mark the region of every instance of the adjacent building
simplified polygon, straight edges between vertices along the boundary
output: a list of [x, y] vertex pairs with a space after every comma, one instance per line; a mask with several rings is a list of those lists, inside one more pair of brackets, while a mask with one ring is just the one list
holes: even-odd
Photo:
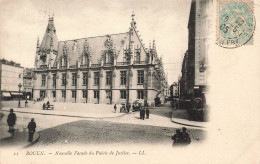
[[167, 85], [167, 79], [164, 72], [162, 60], [157, 54], [155, 41], [149, 45], [149, 48], [145, 48], [141, 38], [138, 34], [133, 13], [130, 30], [122, 33], [105, 35], [103, 36], [89, 37], [78, 39], [58, 41], [57, 34], [54, 24], [54, 17], [49, 18], [48, 25], [40, 45], [39, 38], [37, 43], [35, 60], [34, 83], [33, 98], [46, 98], [57, 101], [66, 102], [100, 103], [104, 104], [125, 103], [132, 103], [136, 101], [153, 106], [155, 102], [155, 98], [163, 98], [165, 89]]
[[210, 30], [212, 26], [212, 22], [213, 20], [212, 16], [213, 0], [192, 0], [188, 25], [188, 33], [189, 31], [188, 40], [188, 49], [185, 54], [183, 59], [182, 68], [182, 76], [180, 80], [180, 96], [185, 99], [189, 99], [198, 97], [202, 97], [204, 99], [206, 91], [207, 82], [208, 66], [208, 56], [210, 41], [209, 42], [210, 35]]
[[18, 85], [21, 84], [22, 86], [23, 82], [23, 67], [19, 66], [21, 65], [12, 61], [4, 60], [6, 59], [1, 59], [0, 62], [0, 93], [0, 100], [7, 100], [16, 99], [23, 96], [22, 95], [23, 87], [20, 88], [21, 92], [19, 92], [19, 88]]
[[23, 71], [23, 89], [25, 96], [25, 98], [30, 100], [31, 99], [33, 98], [33, 94], [31, 93], [33, 93], [34, 81], [33, 79], [34, 75], [34, 68], [25, 68]]

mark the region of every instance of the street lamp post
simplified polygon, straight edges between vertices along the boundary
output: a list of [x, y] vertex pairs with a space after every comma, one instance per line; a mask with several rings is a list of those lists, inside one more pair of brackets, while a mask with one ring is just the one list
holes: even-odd
[[20, 108], [21, 107], [20, 102], [20, 94], [21, 88], [22, 86], [20, 82], [18, 86], [19, 88], [19, 97], [18, 108]]

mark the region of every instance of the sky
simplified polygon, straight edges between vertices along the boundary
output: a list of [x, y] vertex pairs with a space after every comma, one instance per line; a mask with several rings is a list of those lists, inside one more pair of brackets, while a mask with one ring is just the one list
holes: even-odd
[[42, 39], [46, 29], [48, 21], [48, 15], [54, 14], [54, 21], [59, 41], [96, 36], [126, 32], [129, 30], [132, 12], [134, 11], [137, 28], [147, 49], [150, 41], [155, 40], [158, 55], [163, 57], [164, 67], [165, 71], [168, 76], [168, 81], [170, 85], [175, 81], [177, 81], [180, 74], [183, 55], [187, 49], [188, 45], [188, 32], [187, 28], [189, 16], [191, 0], [110, 0], [76, 0], [72, 1], [68, 0], [47, 0], [43, 1], [35, 0], [2, 0], [0, 3], [0, 57], [20, 63], [24, 67], [34, 67], [34, 63], [36, 48], [37, 37]]

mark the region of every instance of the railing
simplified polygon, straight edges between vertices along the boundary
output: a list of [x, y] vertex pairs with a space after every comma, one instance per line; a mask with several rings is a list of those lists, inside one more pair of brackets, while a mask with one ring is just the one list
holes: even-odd
[[86, 65], [80, 65], [81, 68], [87, 68], [88, 66], [88, 64], [84, 64]]
[[77, 68], [77, 66], [75, 65], [71, 65], [73, 66], [69, 66], [69, 68]]
[[147, 64], [146, 61], [134, 61], [133, 64], [139, 64], [143, 65]]
[[96, 68], [96, 67], [100, 67], [100, 64], [92, 64], [91, 67]]
[[104, 66], [112, 66], [114, 64], [110, 63], [105, 63]]
[[128, 65], [128, 62], [117, 62], [117, 65], [120, 65], [118, 66], [123, 65]]

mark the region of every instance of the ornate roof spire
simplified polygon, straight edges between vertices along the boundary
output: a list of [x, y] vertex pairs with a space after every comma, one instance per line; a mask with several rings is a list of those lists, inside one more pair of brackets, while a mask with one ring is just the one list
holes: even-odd
[[54, 17], [49, 17], [48, 25], [47, 26], [46, 31], [43, 38], [40, 46], [40, 50], [44, 50], [46, 51], [51, 49], [51, 46], [55, 52], [56, 50], [57, 52], [58, 44], [58, 39], [56, 34], [56, 30], [54, 24]]
[[136, 23], [134, 19], [135, 15], [133, 10], [131, 17], [132, 17], [131, 28], [135, 28], [136, 27]]
[[135, 17], [134, 11], [133, 10], [131, 17], [132, 17], [132, 21], [134, 21], [134, 17]]

